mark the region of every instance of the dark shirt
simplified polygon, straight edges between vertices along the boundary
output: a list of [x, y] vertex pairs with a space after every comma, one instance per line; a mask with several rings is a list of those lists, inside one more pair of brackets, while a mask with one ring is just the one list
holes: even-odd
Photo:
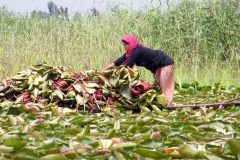
[[[155, 73], [157, 69], [168, 65], [174, 64], [174, 60], [169, 56], [162, 51], [158, 50], [154, 50], [146, 47], [137, 46], [133, 51], [129, 59], [125, 65], [126, 67], [128, 66], [132, 68], [135, 63], [138, 66], [143, 66], [147, 69], [151, 71], [153, 73]], [[114, 62], [115, 66], [118, 66], [122, 64], [126, 59], [126, 53], [120, 57], [115, 61]]]

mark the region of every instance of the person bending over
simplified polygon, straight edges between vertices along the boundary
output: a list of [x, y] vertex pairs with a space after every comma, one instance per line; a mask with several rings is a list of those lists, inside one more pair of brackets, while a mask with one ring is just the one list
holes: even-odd
[[103, 69], [100, 71], [103, 72], [106, 70], [110, 69], [115, 66], [125, 65], [125, 67], [130, 67], [132, 68], [134, 64], [138, 66], [142, 66], [153, 73], [154, 80], [156, 81], [162, 92], [166, 97], [168, 100], [168, 106], [172, 106], [173, 104], [174, 90], [174, 60], [168, 55], [162, 51], [158, 50], [156, 50], [146, 47], [139, 43], [136, 37], [131, 34], [130, 34], [123, 36], [122, 41], [123, 45], [126, 51], [124, 54], [112, 63], [111, 63]]

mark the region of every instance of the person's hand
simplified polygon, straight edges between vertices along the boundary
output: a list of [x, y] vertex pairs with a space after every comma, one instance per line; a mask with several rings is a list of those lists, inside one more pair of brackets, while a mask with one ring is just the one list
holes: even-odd
[[103, 73], [105, 70], [106, 69], [102, 69], [99, 73]]

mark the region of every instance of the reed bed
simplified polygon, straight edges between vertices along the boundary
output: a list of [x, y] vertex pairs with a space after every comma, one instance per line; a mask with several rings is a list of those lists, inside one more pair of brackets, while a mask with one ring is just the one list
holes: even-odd
[[[240, 74], [239, 67], [240, 58], [239, 54], [240, 48], [240, 9], [237, 0], [229, 2], [205, 0], [201, 1], [196, 1], [184, 0], [179, 3], [168, 4], [167, 9], [163, 9], [162, 5], [154, 6], [150, 4], [138, 11], [130, 11], [124, 8], [107, 9], [98, 16], [65, 19], [32, 17], [29, 15], [18, 15], [10, 13], [5, 9], [1, 8], [0, 13], [0, 80], [14, 75], [19, 71], [24, 70], [36, 64], [45, 62], [54, 66], [63, 66], [78, 72], [85, 70], [95, 69], [100, 70], [124, 53], [121, 42], [121, 38], [126, 34], [132, 33], [146, 46], [162, 50], [174, 58], [175, 62], [175, 77], [177, 84], [190, 83], [196, 81], [203, 85], [209, 84], [210, 85], [220, 82], [223, 86], [240, 86], [239, 83]], [[153, 81], [151, 73], [144, 69], [137, 67], [141, 73], [141, 79], [149, 81]]]

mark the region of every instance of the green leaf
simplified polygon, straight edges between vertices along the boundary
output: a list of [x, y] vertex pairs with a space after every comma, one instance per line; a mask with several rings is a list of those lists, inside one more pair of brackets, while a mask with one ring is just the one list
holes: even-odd
[[27, 143], [21, 140], [16, 139], [14, 140], [6, 140], [3, 144], [6, 146], [15, 148], [13, 149], [15, 150], [19, 150], [23, 148]]
[[81, 85], [80, 84], [77, 84], [73, 85], [74, 89], [79, 93], [83, 93], [83, 89]]
[[158, 96], [158, 100], [159, 104], [163, 105], [161, 106], [165, 108], [166, 108], [168, 103], [168, 100], [164, 94], [162, 94]]
[[114, 154], [116, 158], [116, 160], [125, 160], [125, 158], [120, 152], [114, 151]]
[[185, 157], [194, 158], [196, 157], [194, 157], [197, 152], [199, 152], [199, 150], [195, 148], [188, 144], [185, 144], [179, 147], [179, 153], [185, 156]]
[[84, 99], [81, 95], [77, 94], [75, 98], [76, 98], [76, 101], [78, 105], [83, 105], [84, 103]]
[[207, 136], [204, 134], [202, 134], [198, 132], [192, 132], [191, 135], [194, 139], [198, 141], [205, 138]]
[[122, 143], [114, 144], [113, 144], [111, 148], [115, 149], [124, 148], [133, 147], [137, 146], [137, 143], [129, 142], [120, 142]]
[[158, 150], [153, 150], [149, 148], [150, 149], [146, 148], [139, 148], [134, 151], [134, 152], [142, 156], [143, 157], [145, 157], [155, 159], [160, 159], [165, 158], [164, 154], [162, 153]]
[[114, 87], [116, 87], [117, 86], [119, 81], [120, 75], [116, 75], [114, 76], [110, 76], [110, 84]]
[[0, 138], [0, 140], [22, 140], [22, 137], [16, 134], [7, 134], [9, 133], [2, 135]]
[[9, 153], [14, 151], [14, 148], [13, 147], [9, 147], [4, 145], [0, 145], [0, 153]]
[[90, 88], [86, 87], [85, 90], [86, 88], [87, 93], [92, 94], [96, 92], [96, 89], [94, 88]]
[[123, 83], [120, 91], [120, 94], [124, 97], [130, 100], [131, 98], [130, 88], [130, 84], [128, 83], [124, 83], [124, 85]]
[[22, 159], [27, 160], [35, 160], [39, 158], [39, 155], [32, 150], [28, 150], [26, 149], [24, 150], [23, 150], [14, 155], [14, 159], [17, 160], [24, 160]]
[[68, 160], [68, 158], [66, 158], [66, 157], [59, 154], [49, 154], [51, 155], [47, 155], [39, 159], [42, 160]]
[[14, 102], [12, 101], [3, 101], [5, 102], [1, 102], [0, 105], [3, 109], [9, 108], [13, 106]]
[[120, 130], [120, 119], [116, 119], [115, 117], [114, 128], [116, 131], [119, 130]]
[[205, 155], [205, 157], [209, 160], [225, 160], [215, 155]]
[[115, 135], [116, 130], [112, 128], [108, 131], [106, 138], [108, 138], [106, 139], [113, 138]]
[[240, 150], [240, 140], [232, 139], [228, 141], [230, 150], [231, 150], [231, 152], [235, 157], [237, 155]]
[[77, 129], [75, 128], [66, 128], [64, 134], [71, 135], [76, 135], [81, 132]]
[[9, 108], [7, 112], [7, 115], [19, 115], [21, 113], [18, 108], [17, 108], [13, 106]]
[[55, 140], [47, 139], [49, 140], [45, 140], [41, 143], [41, 147], [44, 149], [50, 149], [55, 147], [56, 145], [56, 144]]
[[86, 125], [82, 132], [80, 133], [84, 135], [89, 135], [90, 133], [90, 125]]

